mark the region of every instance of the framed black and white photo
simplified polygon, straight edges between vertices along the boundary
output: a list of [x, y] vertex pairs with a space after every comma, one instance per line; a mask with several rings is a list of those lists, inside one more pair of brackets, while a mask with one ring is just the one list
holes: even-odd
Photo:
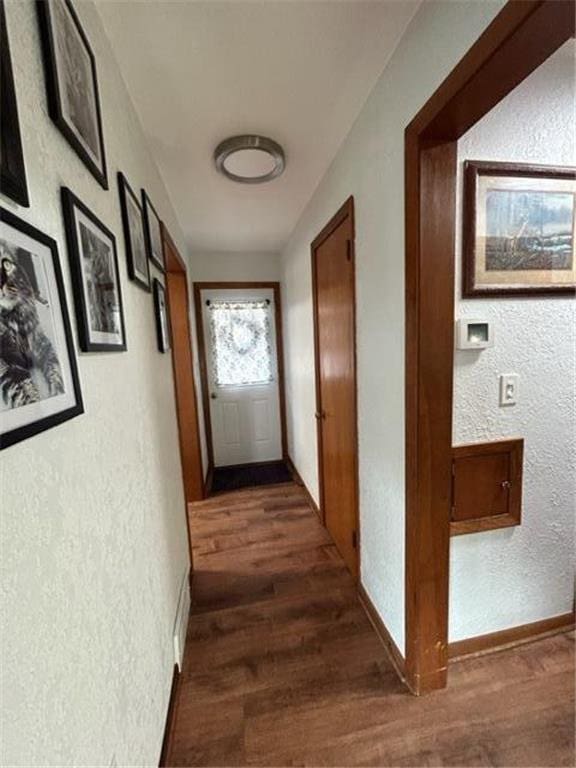
[[125, 327], [115, 237], [95, 215], [67, 188], [62, 188], [62, 200], [70, 263], [80, 348], [86, 352], [121, 351], [126, 349]]
[[104, 189], [108, 189], [105, 154], [95, 58], [86, 35], [70, 0], [36, 0], [40, 25], [44, 58], [49, 114], [70, 144]]
[[150, 283], [149, 266], [146, 249], [146, 245], [142, 207], [138, 199], [123, 174], [119, 171], [118, 179], [126, 252], [129, 277], [146, 291], [150, 291]]
[[158, 348], [160, 352], [164, 353], [168, 351], [171, 347], [169, 323], [165, 289], [163, 285], [158, 279], [153, 278], [153, 290], [155, 313], [157, 337]]
[[18, 116], [17, 104], [9, 45], [4, 2], [0, 0], [0, 112], [1, 116], [0, 125], [0, 192], [22, 206], [28, 207], [29, 203], [25, 167]]
[[490, 162], [466, 161], [464, 170], [463, 253], [463, 296], [470, 298], [493, 296], [548, 294], [574, 294], [576, 287], [576, 168]]
[[56, 242], [7, 210], [0, 208], [0, 448], [6, 448], [83, 413], [83, 405], [72, 337]]
[[144, 220], [147, 250], [149, 259], [153, 263], [155, 267], [162, 271], [165, 269], [162, 244], [161, 221], [145, 190], [142, 190], [142, 203], [144, 215]]

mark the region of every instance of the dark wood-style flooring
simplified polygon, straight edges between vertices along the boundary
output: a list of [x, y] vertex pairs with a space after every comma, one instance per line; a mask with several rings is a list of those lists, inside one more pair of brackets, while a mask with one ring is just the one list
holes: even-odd
[[324, 528], [309, 507], [302, 489], [295, 483], [218, 495], [190, 510], [195, 553], [194, 600], [168, 758], [169, 766], [357, 766], [572, 766], [574, 762], [574, 636], [562, 634], [509, 650], [451, 663], [448, 689], [422, 698], [412, 697], [399, 681], [382, 646], [357, 599], [354, 583]]

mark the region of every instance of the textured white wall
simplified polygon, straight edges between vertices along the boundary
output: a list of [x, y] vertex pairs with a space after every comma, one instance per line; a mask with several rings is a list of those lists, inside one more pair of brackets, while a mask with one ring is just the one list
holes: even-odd
[[104, 192], [48, 118], [36, 15], [33, 1], [7, 2], [7, 16], [31, 201], [30, 209], [20, 209], [4, 197], [0, 203], [58, 241], [67, 299], [75, 334], [72, 294], [59, 195], [60, 185], [68, 185], [116, 235], [126, 321], [128, 352], [77, 355], [86, 414], [1, 452], [1, 549], [3, 596], [0, 762], [5, 765], [109, 766], [114, 756], [118, 765], [157, 765], [170, 687], [173, 661], [172, 630], [180, 583], [188, 565], [181, 476], [170, 356], [157, 353], [152, 297], [128, 281], [116, 177], [121, 168], [137, 191], [144, 185], [184, 254], [184, 244], [168, 196], [148, 153], [142, 132], [92, 4], [75, 3], [97, 58], [110, 189]]
[[199, 282], [214, 281], [280, 281], [280, 257], [278, 253], [216, 252], [192, 252], [190, 257], [191, 267], [191, 280]]
[[399, 648], [404, 650], [404, 190], [403, 186], [404, 128], [502, 7], [503, 2], [437, 2], [429, 0], [420, 7], [329, 170], [308, 205], [283, 254], [283, 282], [289, 452], [297, 468], [316, 499], [318, 495], [316, 440], [310, 242], [350, 194], [354, 195], [356, 208], [357, 338], [358, 370], [361, 546], [361, 574], [364, 585]]
[[[568, 298], [522, 298], [462, 300], [457, 279], [456, 317], [476, 317], [490, 320], [495, 330], [495, 347], [481, 352], [455, 352], [454, 444], [517, 436], [525, 438], [524, 493], [522, 526], [515, 528], [456, 537], [451, 540], [450, 597], [450, 640], [457, 640], [547, 618], [572, 610], [574, 575], [574, 511], [576, 507], [575, 468], [576, 464], [575, 363], [576, 324], [574, 301]], [[559, 51], [462, 138], [458, 146], [460, 182], [464, 159], [490, 160], [576, 166], [576, 84], [573, 41]], [[516, 406], [498, 407], [499, 373], [519, 373], [519, 401]], [[458, 206], [457, 266], [459, 279], [461, 263], [461, 193]]]
[[[279, 254], [267, 252], [191, 252], [190, 257], [190, 296], [193, 297], [192, 283], [197, 282], [240, 281], [280, 281], [281, 274]], [[192, 323], [195, 342], [194, 356], [195, 379], [197, 390], [197, 401], [198, 405], [203, 472], [205, 478], [208, 470], [208, 462], [203, 404], [201, 396], [201, 380], [199, 366], [196, 322], [194, 317]]]

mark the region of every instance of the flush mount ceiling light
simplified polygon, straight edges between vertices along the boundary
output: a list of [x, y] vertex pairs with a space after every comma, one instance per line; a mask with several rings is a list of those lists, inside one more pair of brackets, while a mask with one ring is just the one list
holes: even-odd
[[277, 177], [285, 170], [285, 156], [284, 151], [280, 145], [271, 139], [255, 135], [243, 135], [227, 139], [218, 145], [214, 154], [214, 158], [217, 169], [228, 178], [234, 181], [247, 184], [257, 184], [267, 182]]

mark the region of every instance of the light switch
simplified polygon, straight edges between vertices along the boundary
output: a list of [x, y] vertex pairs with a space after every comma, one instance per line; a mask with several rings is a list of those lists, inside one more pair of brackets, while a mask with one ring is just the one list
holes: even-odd
[[505, 406], [514, 405], [517, 403], [518, 395], [518, 374], [500, 374], [500, 406]]

